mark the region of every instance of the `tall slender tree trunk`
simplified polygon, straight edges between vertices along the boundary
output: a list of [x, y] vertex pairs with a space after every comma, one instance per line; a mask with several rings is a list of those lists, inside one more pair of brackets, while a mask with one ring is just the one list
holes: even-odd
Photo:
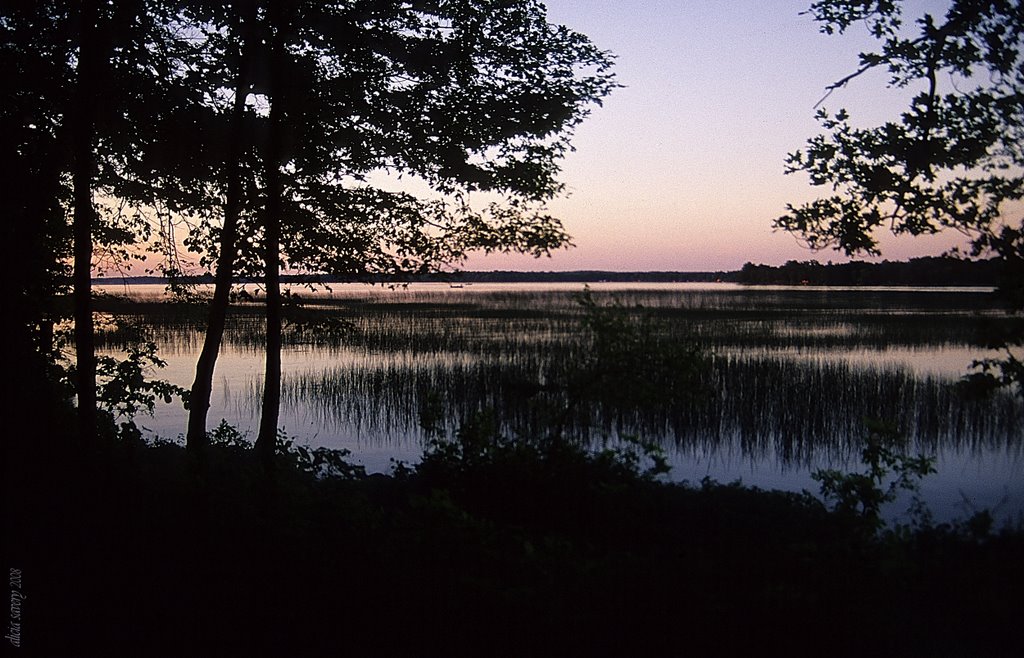
[[[194, 453], [202, 451], [207, 442], [206, 426], [212, 391], [213, 376], [225, 326], [234, 272], [242, 191], [240, 162], [243, 150], [245, 105], [250, 83], [248, 75], [250, 38], [244, 35], [236, 73], [235, 96], [231, 113], [231, 131], [226, 161], [227, 179], [224, 216], [213, 296], [211, 301], [203, 346], [197, 362], [195, 379], [191, 388], [186, 443], [187, 449]], [[253, 2], [245, 2], [242, 7], [245, 12], [239, 33], [245, 35], [251, 31], [254, 18]]]
[[[281, 188], [279, 166], [276, 161], [268, 161], [268, 194], [266, 207], [265, 244], [266, 272], [265, 276], [266, 298], [266, 361], [259, 433], [254, 448], [260, 461], [266, 470], [272, 470], [275, 450], [279, 415], [281, 383], [281, 349], [282, 345], [281, 300], [279, 263], [280, 255], [280, 230]], [[272, 115], [277, 111], [272, 109], [271, 132], [270, 142], [279, 141], [272, 135], [278, 129]]]
[[96, 370], [91, 297], [92, 236], [94, 217], [92, 190], [95, 162], [94, 144], [97, 89], [100, 54], [97, 31], [98, 9], [96, 0], [84, 0], [80, 8], [79, 47], [77, 70], [76, 107], [70, 111], [72, 150], [74, 160], [73, 179], [73, 195], [74, 211], [72, 224], [73, 244], [73, 311], [76, 358], [77, 420], [79, 439], [84, 442], [92, 442], [96, 436], [97, 401]]
[[280, 406], [282, 329], [281, 323], [280, 260], [280, 223], [282, 208], [282, 191], [281, 168], [283, 156], [283, 104], [281, 96], [283, 51], [279, 2], [272, 2], [270, 11], [271, 39], [270, 83], [272, 103], [269, 121], [269, 133], [265, 159], [267, 194], [264, 227], [264, 243], [266, 303], [266, 360], [263, 395], [259, 433], [254, 447], [258, 458], [267, 474], [272, 474]]

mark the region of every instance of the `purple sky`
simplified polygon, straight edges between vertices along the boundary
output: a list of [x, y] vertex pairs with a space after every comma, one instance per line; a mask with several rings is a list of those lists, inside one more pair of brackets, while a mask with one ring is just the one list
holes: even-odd
[[[811, 252], [791, 234], [772, 231], [772, 220], [785, 212], [786, 203], [800, 204], [828, 192], [810, 187], [804, 175], [783, 175], [785, 157], [819, 131], [813, 110], [827, 85], [857, 69], [859, 51], [873, 49], [874, 43], [859, 26], [842, 36], [824, 36], [809, 16], [800, 16], [812, 0], [547, 0], [549, 19], [588, 35], [596, 45], [617, 55], [615, 69], [620, 87], [578, 129], [561, 176], [569, 193], [548, 203], [549, 211], [563, 220], [576, 246], [544, 258], [499, 255], [470, 257], [464, 270], [653, 270], [686, 271], [735, 270], [748, 261], [778, 265], [789, 259], [846, 260], [832, 250]], [[910, 95], [885, 88], [885, 72], [870, 72], [833, 94], [823, 106], [833, 111], [845, 106], [862, 125], [874, 125], [898, 116]], [[939, 236], [893, 238], [881, 235], [882, 258], [896, 259], [939, 254], [967, 240], [949, 231]], [[948, 0], [905, 0], [908, 15], [943, 14]], [[426, 185], [406, 179], [398, 187], [429, 196]], [[131, 265], [129, 273], [142, 274], [149, 262]], [[187, 255], [186, 269], [196, 271], [194, 255]], [[396, 181], [387, 177], [378, 182], [389, 188]]]
[[[818, 131], [813, 109], [827, 85], [856, 69], [858, 52], [873, 46], [862, 28], [842, 36], [823, 36], [809, 16], [799, 16], [811, 0], [643, 0], [548, 0], [549, 18], [588, 35], [600, 47], [617, 54], [616, 72], [621, 85], [576, 132], [576, 151], [565, 160], [562, 178], [570, 194], [548, 205], [573, 236], [576, 247], [539, 260], [526, 257], [473, 257], [466, 269], [604, 270], [697, 270], [738, 269], [746, 260], [777, 264], [789, 259], [844, 260], [836, 251], [810, 252], [791, 235], [771, 231], [771, 220], [784, 212], [786, 202], [799, 203], [819, 196], [802, 175], [783, 176], [784, 157]], [[824, 106], [832, 111], [844, 106], [865, 123], [876, 123], [897, 115], [907, 97], [885, 89], [885, 75], [871, 73], [834, 94]], [[883, 256], [892, 259], [938, 254], [963, 239], [949, 233], [943, 236], [882, 240]], [[925, 8], [942, 15], [942, 0], [908, 1], [908, 13]]]

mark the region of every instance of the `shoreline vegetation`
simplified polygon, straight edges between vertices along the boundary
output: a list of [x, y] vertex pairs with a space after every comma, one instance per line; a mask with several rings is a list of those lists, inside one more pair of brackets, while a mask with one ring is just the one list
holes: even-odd
[[[815, 260], [803, 261], [788, 261], [780, 266], [746, 263], [740, 271], [616, 271], [590, 270], [568, 271], [458, 271], [396, 277], [374, 276], [359, 278], [329, 275], [282, 274], [281, 283], [421, 283], [425, 282], [460, 283], [683, 283], [706, 283], [717, 282], [756, 285], [874, 286], [955, 287], [995, 287], [1000, 283], [999, 264], [996, 259], [964, 259], [942, 256], [916, 258], [905, 261], [822, 263]], [[95, 277], [95, 284], [164, 284], [170, 281], [162, 276]], [[180, 276], [176, 282], [190, 284], [213, 284], [213, 276]], [[259, 277], [238, 277], [237, 283], [259, 283]]]
[[[439, 394], [452, 424], [477, 409], [494, 408], [512, 432], [530, 433], [550, 426], [552, 414], [567, 402], [564, 388], [551, 386], [593, 358], [594, 314], [615, 317], [615, 327], [602, 328], [609, 344], [621, 352], [633, 345], [657, 351], [671, 345], [698, 347], [707, 357], [685, 384], [673, 387], [668, 375], [678, 371], [655, 368], [667, 381], [653, 392], [679, 392], [645, 409], [610, 407], [599, 400], [578, 400], [564, 428], [582, 439], [634, 435], [663, 444], [691, 480], [690, 464], [710, 454], [735, 454], [760, 465], [769, 459], [790, 470], [842, 465], [855, 458], [866, 414], [896, 423], [922, 450], [957, 454], [955, 470], [988, 462], [994, 450], [1018, 451], [1022, 407], [1006, 390], [978, 400], [964, 400], [957, 383], [978, 353], [974, 340], [1008, 322], [993, 296], [969, 290], [756, 289], [733, 286], [598, 286], [591, 292], [594, 308], [582, 307], [576, 285], [485, 285], [454, 290], [437, 283], [394, 292], [385, 286], [336, 287], [327, 295], [303, 292], [289, 310], [283, 341], [290, 365], [282, 378], [283, 427], [305, 427], [305, 438], [317, 444], [352, 449], [359, 460], [370, 455], [373, 470], [387, 469], [387, 455], [415, 460], [424, 441], [416, 414]], [[95, 303], [105, 320], [95, 338], [101, 353], [116, 358], [142, 340], [152, 340], [170, 364], [166, 371], [174, 384], [185, 385], [204, 328], [202, 306], [164, 301], [141, 289], [122, 297], [116, 289]], [[252, 363], [264, 343], [259, 300], [246, 298], [231, 307], [224, 333], [224, 367], [212, 415], [248, 428], [259, 408], [262, 381]], [[152, 432], [171, 437], [180, 433], [184, 412], [164, 404], [156, 418], [145, 421]], [[628, 352], [615, 355], [645, 371], [666, 360]], [[961, 478], [957, 486], [974, 498], [974, 483]], [[750, 473], [712, 472], [724, 482]], [[790, 405], [796, 391], [805, 404], [795, 411]], [[706, 393], [696, 397], [682, 394], [697, 387]], [[604, 378], [617, 384], [625, 375]]]
[[[274, 480], [267, 483], [246, 438], [225, 424], [213, 431], [204, 469], [198, 471], [181, 445], [115, 439], [112, 426], [91, 450], [60, 440], [19, 442], [14, 454], [20, 467], [5, 478], [9, 558], [22, 575], [26, 604], [19, 642], [26, 655], [291, 655], [509, 655], [645, 655], [686, 653], [732, 655], [755, 650], [801, 655], [1019, 655], [1020, 637], [1010, 632], [1019, 617], [1024, 539], [1020, 526], [996, 528], [985, 512], [954, 524], [918, 524], [879, 529], [870, 501], [887, 494], [875, 475], [925, 475], [928, 464], [865, 451], [865, 473], [828, 476], [833, 492], [854, 487], [828, 505], [814, 496], [716, 483], [662, 482], [657, 452], [641, 444], [592, 453], [560, 440], [506, 441], [486, 413], [466, 420], [453, 436], [437, 436], [416, 466], [397, 464], [388, 475], [366, 475], [339, 451], [308, 451], [281, 437]], [[70, 437], [71, 408], [56, 408], [38, 427]]]
[[[512, 441], [500, 426], [501, 408], [475, 413], [446, 414], [443, 403], [423, 409], [418, 421], [432, 436], [419, 464], [395, 463], [386, 474], [368, 474], [343, 451], [302, 446], [281, 434], [270, 478], [253, 452], [251, 439], [225, 423], [213, 430], [201, 463], [178, 443], [149, 439], [104, 414], [95, 445], [74, 442], [74, 411], [66, 395], [42, 392], [36, 399], [50, 405], [12, 428], [4, 501], [11, 568], [20, 573], [25, 602], [19, 640], [26, 655], [439, 655], [495, 656], [712, 654], [863, 655], [1019, 655], [1021, 642], [1015, 633], [1024, 579], [1024, 527], [1021, 520], [998, 521], [985, 509], [955, 522], [937, 523], [920, 507], [904, 523], [883, 525], [878, 510], [931, 472], [931, 460], [914, 455], [884, 428], [870, 428], [859, 469], [820, 472], [821, 495], [760, 489], [731, 482], [666, 482], [661, 451], [638, 440], [594, 451], [551, 424]], [[641, 386], [650, 373], [633, 360], [675, 344], [649, 335], [620, 308], [585, 300], [581, 310], [600, 356], [564, 382], [572, 387], [598, 374], [618, 387], [574, 391], [585, 398], [624, 391], [639, 398], [607, 400], [611, 404], [637, 405], [675, 381], [679, 368], [668, 369], [651, 392]]]

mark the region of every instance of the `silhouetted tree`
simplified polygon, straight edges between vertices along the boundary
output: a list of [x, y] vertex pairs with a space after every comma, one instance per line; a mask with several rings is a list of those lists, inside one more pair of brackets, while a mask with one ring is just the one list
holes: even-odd
[[[210, 401], [214, 369], [222, 339], [234, 273], [240, 233], [240, 217], [244, 206], [243, 177], [243, 155], [252, 140], [246, 128], [246, 103], [254, 83], [258, 53], [257, 8], [255, 0], [244, 0], [232, 6], [220, 7], [221, 11], [197, 18], [215, 28], [219, 21], [226, 23], [228, 39], [222, 43], [220, 53], [227, 81], [233, 75], [232, 96], [228, 117], [227, 140], [221, 151], [223, 155], [222, 168], [213, 172], [213, 179], [224, 181], [218, 188], [224, 190], [223, 218], [219, 233], [219, 249], [211, 252], [216, 255], [214, 294], [209, 306], [204, 342], [196, 366], [196, 375], [190, 392], [187, 443], [193, 450], [205, 442], [207, 417]], [[223, 116], [214, 110], [213, 121], [223, 120]], [[214, 88], [217, 83], [206, 80], [206, 84]]]
[[[374, 275], [426, 271], [464, 256], [470, 249], [527, 251], [538, 255], [567, 242], [561, 226], [538, 205], [561, 189], [555, 179], [558, 158], [567, 150], [572, 129], [612, 87], [609, 57], [576, 33], [547, 23], [543, 5], [530, 0], [480, 0], [462, 3], [405, 2], [292, 3], [278, 36], [283, 41], [281, 63], [260, 67], [264, 77], [255, 83], [284, 121], [270, 133], [281, 138], [279, 163], [264, 163], [263, 194], [273, 193], [270, 177], [280, 176], [280, 259], [293, 268], [364, 278]], [[423, 199], [366, 185], [366, 176], [376, 171], [408, 174], [424, 180], [447, 199]], [[280, 267], [267, 249], [268, 225], [254, 226], [253, 243], [263, 243], [262, 250], [239, 250], [234, 273], [268, 271]], [[466, 199], [473, 191], [504, 193], [506, 201], [477, 211]], [[191, 401], [192, 415], [204, 414], [209, 404], [209, 385], [199, 386], [199, 372]], [[198, 448], [204, 440], [199, 421], [190, 419], [189, 445]], [[214, 251], [221, 248], [213, 231], [197, 246]], [[266, 82], [277, 67], [284, 71], [273, 84]], [[266, 22], [274, 3], [270, 3], [259, 20]], [[276, 434], [276, 427], [266, 427], [260, 435]], [[258, 57], [268, 62], [266, 47]]]
[[0, 273], [5, 287], [2, 352], [5, 371], [2, 398], [10, 411], [6, 415], [5, 447], [44, 430], [36, 424], [51, 421], [49, 413], [38, 419], [26, 411], [65, 393], [56, 386], [60, 373], [53, 367], [54, 349], [53, 329], [58, 312], [56, 297], [65, 287], [69, 272], [65, 262], [70, 258], [70, 234], [64, 211], [70, 202], [70, 183], [61, 174], [67, 171], [61, 120], [66, 94], [72, 86], [68, 64], [73, 43], [67, 38], [45, 38], [60, 15], [53, 2], [6, 3], [0, 10], [3, 20], [0, 44], [0, 88], [4, 89], [4, 100], [0, 105], [0, 157], [4, 163], [4, 175], [0, 177], [0, 198], [5, 199], [0, 209]]
[[280, 0], [270, 0], [267, 15], [269, 38], [268, 69], [268, 89], [271, 102], [265, 160], [266, 197], [263, 245], [265, 270], [264, 281], [266, 292], [266, 348], [264, 382], [260, 424], [254, 448], [266, 474], [272, 472], [276, 443], [280, 401], [282, 334], [280, 268], [282, 209], [282, 167], [287, 164], [284, 160], [284, 138], [285, 126], [290, 118], [289, 87], [285, 82], [286, 69], [285, 34], [293, 30], [291, 8]]
[[[118, 3], [84, 2], [7, 3], [0, 12], [2, 19], [6, 91], [13, 100], [3, 113], [4, 157], [12, 169], [19, 169], [7, 199], [17, 225], [16, 249], [28, 248], [32, 264], [27, 268], [45, 285], [18, 285], [19, 296], [31, 291], [51, 297], [62, 289], [60, 259], [72, 257], [79, 434], [87, 438], [95, 433], [96, 369], [92, 335], [91, 277], [97, 247], [104, 252], [119, 253], [148, 229], [138, 214], [119, 211], [97, 213], [97, 198], [119, 197], [130, 202], [149, 202], [153, 196], [146, 185], [139, 185], [141, 156], [158, 140], [154, 118], [175, 100], [172, 90], [181, 88], [174, 62], [186, 48], [173, 20], [178, 5], [161, 0], [127, 0]], [[36, 318], [41, 351], [47, 352], [53, 317]], [[66, 249], [63, 213], [71, 209], [71, 250]], [[20, 318], [20, 327], [32, 319]]]
[[73, 270], [74, 328], [76, 359], [76, 387], [78, 403], [78, 428], [80, 439], [91, 440], [96, 430], [96, 361], [94, 344], [91, 296], [91, 283], [94, 215], [93, 198], [94, 170], [96, 162], [95, 149], [95, 125], [100, 99], [103, 69], [109, 66], [109, 55], [101, 41], [100, 13], [98, 0], [84, 0], [80, 5], [78, 16], [78, 48], [74, 98], [76, 107], [69, 120], [73, 163]]
[[[903, 2], [891, 0], [819, 0], [808, 10], [825, 33], [842, 32], [862, 21], [880, 44], [879, 51], [860, 54], [860, 68], [827, 88], [830, 94], [873, 68], [888, 71], [890, 88], [915, 90], [907, 108], [898, 118], [877, 127], [859, 128], [846, 110], [816, 114], [825, 132], [809, 140], [805, 148], [788, 156], [787, 173], [805, 172], [813, 185], [831, 187], [833, 194], [798, 207], [788, 206], [788, 213], [775, 221], [777, 227], [800, 234], [813, 248], [830, 246], [848, 253], [879, 253], [874, 230], [888, 225], [895, 234], [922, 235], [953, 228], [971, 236], [974, 255], [993, 254], [1003, 263], [1004, 281], [1001, 290], [1016, 311], [1024, 307], [1020, 292], [1024, 278], [1024, 227], [1018, 218], [1007, 218], [1007, 203], [1024, 198], [1024, 52], [1024, 4], [1017, 0], [953, 0], [944, 16], [923, 12], [912, 31], [904, 27]], [[1002, 382], [1024, 381], [1024, 370], [1015, 352], [1023, 337], [1018, 334], [999, 342], [1007, 353], [1001, 364]], [[996, 362], [985, 361], [978, 380], [996, 384]]]

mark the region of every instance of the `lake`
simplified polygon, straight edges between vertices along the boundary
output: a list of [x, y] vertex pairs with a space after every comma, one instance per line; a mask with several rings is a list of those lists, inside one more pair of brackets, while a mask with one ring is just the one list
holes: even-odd
[[[747, 287], [729, 284], [590, 284], [592, 303], [660, 346], [684, 347], [700, 355], [700, 369], [685, 389], [639, 409], [613, 405], [603, 399], [575, 399], [562, 383], [592, 358], [593, 343], [579, 284], [471, 284], [460, 288], [424, 283], [399, 288], [344, 283], [314, 293], [295, 288], [303, 303], [288, 310], [284, 336], [281, 426], [298, 442], [346, 449], [370, 471], [385, 472], [394, 460], [417, 462], [428, 437], [419, 420], [425, 408], [440, 408], [448, 435], [475, 412], [492, 410], [506, 435], [551, 431], [553, 413], [560, 410], [565, 434], [596, 446], [633, 436], [659, 444], [670, 458], [672, 479], [698, 482], [705, 477], [767, 488], [818, 491], [810, 473], [819, 468], [857, 469], [867, 417], [893, 423], [907, 439], [910, 451], [935, 456], [938, 473], [923, 481], [922, 491], [937, 520], [968, 516], [974, 509], [993, 508], [1000, 517], [1015, 517], [1024, 510], [1024, 458], [1021, 451], [1022, 403], [1007, 390], [985, 400], [965, 400], [955, 384], [974, 359], [990, 355], [974, 345], [989, 327], [1008, 320], [986, 291], [974, 289]], [[210, 424], [223, 418], [254, 436], [258, 423], [263, 367], [262, 320], [258, 301], [233, 306], [215, 376]], [[130, 297], [136, 305], [113, 305], [124, 319], [152, 339], [169, 365], [153, 375], [188, 388], [203, 335], [203, 311], [165, 303], [161, 286], [98, 286], [102, 292]], [[154, 416], [137, 419], [152, 434], [174, 439], [184, 431], [186, 415], [180, 404], [160, 404]], [[121, 354], [127, 332], [101, 328], [98, 343], [105, 354]]]

